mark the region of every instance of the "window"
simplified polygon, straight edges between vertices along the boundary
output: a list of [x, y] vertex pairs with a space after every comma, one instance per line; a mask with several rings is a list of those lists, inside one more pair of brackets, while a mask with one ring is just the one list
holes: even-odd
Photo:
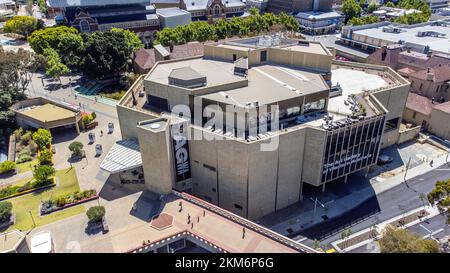
[[385, 132], [396, 129], [398, 124], [399, 118], [396, 118], [386, 121]]
[[240, 210], [243, 210], [243, 207], [242, 206], [238, 204], [234, 204], [234, 207]]
[[236, 61], [237, 59], [237, 55], [235, 54], [233, 54], [233, 61]]
[[416, 112], [414, 110], [412, 117], [414, 120], [416, 117]]
[[216, 188], [212, 188], [213, 193], [214, 192], [217, 192]]
[[325, 106], [325, 99], [321, 99], [313, 102], [306, 103], [304, 107], [304, 114], [306, 114], [312, 112], [324, 110]]
[[81, 20], [83, 21], [80, 21], [80, 32], [89, 32], [91, 31], [89, 23], [85, 20]]
[[214, 8], [214, 16], [219, 16], [220, 14], [220, 6], [218, 5], [217, 4]]
[[260, 54], [260, 61], [262, 62], [266, 62], [267, 60], [267, 51], [261, 51]]

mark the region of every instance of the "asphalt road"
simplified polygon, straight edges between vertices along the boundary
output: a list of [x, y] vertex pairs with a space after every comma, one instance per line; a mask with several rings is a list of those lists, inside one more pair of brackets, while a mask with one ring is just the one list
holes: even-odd
[[[425, 174], [407, 180], [407, 184], [403, 183], [384, 192], [372, 198], [344, 214], [338, 218], [334, 218], [303, 231], [295, 239], [309, 246], [314, 246], [314, 239], [318, 239], [327, 249], [331, 247], [330, 243], [340, 239], [342, 230], [349, 228], [354, 233], [374, 225], [417, 208], [424, 205], [419, 197], [420, 193], [428, 193], [434, 188], [436, 181], [450, 179], [450, 166], [444, 165]], [[309, 239], [301, 239], [305, 237]]]

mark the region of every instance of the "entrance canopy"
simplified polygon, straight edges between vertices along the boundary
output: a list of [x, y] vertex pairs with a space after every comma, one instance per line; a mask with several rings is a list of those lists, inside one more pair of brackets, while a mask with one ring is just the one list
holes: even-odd
[[121, 140], [116, 142], [110, 150], [105, 158], [100, 165], [100, 169], [113, 174], [132, 169], [142, 166], [142, 160], [139, 145], [136, 141], [132, 140]]

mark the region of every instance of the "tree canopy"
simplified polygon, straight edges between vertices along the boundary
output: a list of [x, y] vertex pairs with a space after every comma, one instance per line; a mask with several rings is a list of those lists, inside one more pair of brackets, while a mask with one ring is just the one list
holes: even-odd
[[358, 2], [355, 1], [357, 0], [345, 0], [343, 1], [342, 10], [343, 14], [344, 12], [345, 18], [345, 23], [346, 23], [350, 20], [355, 17], [360, 17], [362, 9]]
[[46, 148], [51, 144], [52, 140], [52, 136], [49, 130], [40, 128], [35, 132], [32, 134], [33, 139], [38, 146], [39, 149], [42, 150]]
[[362, 25], [375, 23], [379, 22], [379, 18], [376, 16], [365, 16], [363, 17], [355, 17], [348, 21], [348, 24], [356, 26], [357, 25]]
[[406, 229], [398, 229], [388, 226], [383, 232], [381, 239], [379, 241], [380, 249], [382, 253], [436, 253], [440, 252], [438, 243], [431, 239], [423, 239], [418, 235], [413, 233]]
[[250, 9], [249, 12], [253, 15], [243, 18], [235, 17], [230, 20], [221, 19], [212, 25], [205, 22], [196, 21], [182, 27], [181, 25], [174, 28], [165, 28], [157, 33], [156, 44], [160, 43], [165, 46], [183, 44], [193, 41], [198, 41], [202, 42], [210, 40], [223, 39], [234, 36], [252, 36], [264, 32], [276, 29], [282, 29], [290, 31], [299, 31], [299, 24], [293, 17], [284, 13], [277, 15], [271, 13], [267, 13], [260, 15], [258, 10]]
[[91, 34], [86, 41], [85, 58], [82, 70], [88, 77], [97, 78], [102, 78], [113, 75], [117, 75], [126, 70], [128, 63], [136, 47], [129, 39], [124, 32], [116, 31], [110, 31], [108, 32], [96, 32]]
[[58, 26], [54, 27], [50, 27], [42, 29], [35, 31], [29, 36], [28, 41], [31, 47], [35, 52], [39, 54], [43, 54], [44, 49], [49, 48], [56, 50], [59, 54], [64, 53], [64, 48], [59, 47], [61, 40], [67, 34], [75, 34], [79, 35], [78, 30], [72, 27], [62, 26]]
[[36, 19], [35, 17], [29, 16], [14, 16], [6, 22], [3, 31], [9, 33], [14, 33], [28, 37], [32, 32], [36, 30], [41, 29], [44, 27], [44, 22], [40, 19]]

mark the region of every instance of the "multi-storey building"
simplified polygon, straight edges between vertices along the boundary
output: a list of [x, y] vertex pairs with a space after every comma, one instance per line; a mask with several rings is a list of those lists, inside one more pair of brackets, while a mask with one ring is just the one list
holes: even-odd
[[401, 119], [410, 84], [389, 67], [333, 61], [333, 53], [320, 43], [273, 36], [265, 36], [204, 44], [204, 56], [157, 62], [146, 76], [137, 81], [119, 103], [117, 109], [123, 141], [115, 144], [102, 163], [99, 177], [111, 175], [110, 179], [133, 179], [132, 173], [139, 174], [149, 190], [161, 194], [168, 194], [174, 189], [187, 192], [244, 217], [255, 219], [290, 205], [301, 200], [304, 184], [325, 188], [327, 183], [338, 180], [346, 180], [348, 174], [365, 169], [376, 163], [380, 148], [396, 143]]
[[241, 0], [181, 0], [180, 5], [181, 8], [190, 12], [193, 20], [207, 20], [210, 24], [220, 19], [224, 19], [233, 17], [237, 16], [241, 16], [245, 15], [246, 5], [245, 1]]
[[160, 27], [160, 23], [154, 6], [150, 5], [148, 0], [87, 0], [83, 1], [77, 0], [73, 1], [67, 0], [47, 0], [49, 16], [54, 17], [57, 22], [64, 22], [80, 30], [80, 32], [104, 31], [113, 28], [129, 29], [135, 32], [144, 40], [152, 40], [156, 32]]
[[267, 8], [269, 12], [279, 13], [280, 12], [290, 13], [295, 12], [322, 11], [327, 12], [332, 11], [332, 7], [333, 1], [331, 0], [269, 0]]

